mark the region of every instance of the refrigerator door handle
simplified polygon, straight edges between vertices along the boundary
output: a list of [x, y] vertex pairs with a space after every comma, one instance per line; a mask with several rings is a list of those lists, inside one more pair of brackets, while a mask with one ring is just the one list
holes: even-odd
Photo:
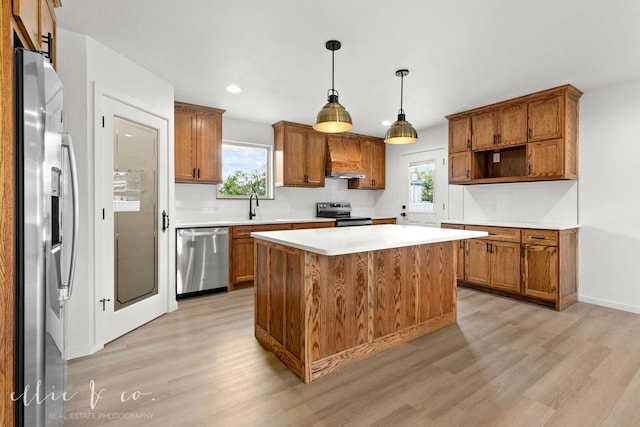
[[62, 287], [59, 291], [59, 296], [60, 300], [68, 300], [71, 296], [75, 271], [75, 267], [77, 255], [77, 242], [78, 238], [77, 234], [79, 226], [79, 210], [78, 195], [77, 172], [74, 152], [72, 140], [70, 135], [66, 133], [62, 133], [62, 147], [67, 153], [71, 183], [71, 191], [73, 212], [72, 229], [71, 254], [70, 258], [69, 273], [66, 283], [62, 283]]

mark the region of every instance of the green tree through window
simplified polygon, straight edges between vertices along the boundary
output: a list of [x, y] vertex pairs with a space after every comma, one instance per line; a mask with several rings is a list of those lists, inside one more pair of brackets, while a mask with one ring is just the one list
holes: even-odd
[[273, 191], [272, 187], [271, 166], [272, 146], [224, 140], [222, 148], [222, 174], [223, 182], [217, 186], [217, 198], [248, 198], [253, 191], [261, 198], [272, 198]]
[[434, 212], [435, 189], [434, 184], [434, 179], [435, 165], [433, 161], [425, 161], [427, 162], [412, 163], [409, 168], [409, 212], [418, 213], [427, 213]]

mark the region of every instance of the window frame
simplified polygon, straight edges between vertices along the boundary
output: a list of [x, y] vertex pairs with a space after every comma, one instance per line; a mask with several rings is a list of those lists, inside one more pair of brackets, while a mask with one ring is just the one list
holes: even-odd
[[[265, 182], [266, 195], [259, 195], [260, 199], [272, 200], [275, 198], [274, 189], [274, 184], [273, 159], [274, 153], [273, 146], [269, 144], [265, 144], [249, 142], [230, 140], [224, 139], [222, 142], [223, 145], [229, 145], [238, 147], [262, 149], [266, 150], [266, 169], [265, 173], [266, 183]], [[216, 184], [216, 199], [225, 200], [244, 200], [249, 199], [250, 195], [227, 195], [219, 193], [219, 188], [221, 184]], [[224, 171], [224, 154], [222, 157], [222, 168]]]

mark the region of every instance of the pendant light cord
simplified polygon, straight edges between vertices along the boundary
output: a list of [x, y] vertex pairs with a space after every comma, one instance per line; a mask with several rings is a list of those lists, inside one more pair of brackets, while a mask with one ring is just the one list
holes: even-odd
[[401, 78], [401, 104], [399, 113], [402, 114], [404, 114], [403, 107], [403, 82], [404, 76], [402, 73]]
[[334, 94], [335, 94], [334, 73], [334, 68], [335, 70], [334, 64], [335, 50], [332, 50], [332, 84], [331, 93]]

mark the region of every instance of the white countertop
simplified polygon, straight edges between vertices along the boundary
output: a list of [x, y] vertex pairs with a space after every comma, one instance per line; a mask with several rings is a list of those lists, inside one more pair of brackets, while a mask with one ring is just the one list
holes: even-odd
[[[335, 219], [331, 218], [311, 217], [313, 218], [288, 218], [256, 219], [250, 220], [246, 219], [236, 220], [214, 220], [198, 221], [180, 220], [176, 221], [175, 226], [177, 228], [217, 227], [249, 225], [274, 224], [300, 223], [317, 222], [335, 222]], [[384, 216], [380, 217], [376, 216], [371, 219], [383, 219], [392, 218], [394, 217]]]
[[235, 220], [195, 221], [177, 221], [175, 226], [177, 228], [215, 227], [249, 225], [274, 224], [300, 223], [311, 222], [335, 222], [335, 219], [327, 218], [285, 218], [281, 219], [259, 219], [247, 220], [249, 219]]
[[537, 229], [558, 230], [565, 230], [577, 228], [581, 226], [577, 224], [561, 224], [545, 223], [523, 222], [510, 221], [488, 220], [477, 220], [469, 219], [467, 220], [441, 220], [441, 224], [473, 225], [482, 226], [510, 227], [515, 228]]
[[434, 243], [480, 237], [485, 237], [489, 233], [481, 232], [416, 226], [388, 224], [384, 225], [364, 226], [277, 231], [251, 233], [252, 237], [320, 254], [329, 256], [394, 248]]

